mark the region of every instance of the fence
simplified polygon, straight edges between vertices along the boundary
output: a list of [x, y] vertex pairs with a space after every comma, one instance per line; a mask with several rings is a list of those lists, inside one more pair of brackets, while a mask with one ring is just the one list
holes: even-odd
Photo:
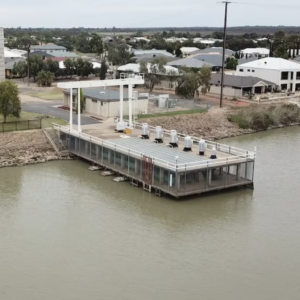
[[5, 123], [0, 123], [0, 132], [18, 131], [27, 130], [42, 129], [42, 119], [38, 119], [34, 120], [18, 121], [9, 122]]

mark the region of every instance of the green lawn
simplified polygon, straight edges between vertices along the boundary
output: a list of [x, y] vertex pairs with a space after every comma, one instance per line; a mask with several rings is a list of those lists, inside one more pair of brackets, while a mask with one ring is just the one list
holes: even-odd
[[206, 109], [193, 109], [195, 110], [190, 110], [176, 111], [168, 112], [153, 114], [144, 114], [138, 115], [138, 119], [150, 118], [157, 117], [171, 116], [182, 115], [195, 114], [199, 113], [203, 113], [207, 111]]
[[62, 100], [63, 98], [63, 90], [58, 88], [52, 88], [54, 89], [43, 92], [39, 93], [35, 93], [27, 94], [30, 96], [46, 100]]
[[[43, 115], [35, 113], [28, 112], [24, 112], [22, 111], [19, 119], [15, 118], [8, 118], [6, 123], [3, 123], [4, 120], [2, 115], [0, 115], [0, 132], [27, 130], [30, 129], [39, 129], [40, 119], [42, 118], [41, 122], [42, 126], [42, 128], [47, 128], [52, 126], [52, 123], [55, 123], [59, 125], [65, 125], [68, 123], [67, 122], [59, 118], [51, 117], [51, 116], [47, 118], [43, 118], [42, 119]], [[27, 121], [30, 120], [29, 122]]]

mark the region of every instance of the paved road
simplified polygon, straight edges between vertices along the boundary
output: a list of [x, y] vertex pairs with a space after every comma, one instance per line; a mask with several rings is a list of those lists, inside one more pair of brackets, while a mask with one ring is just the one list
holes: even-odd
[[[69, 121], [69, 111], [67, 111], [57, 108], [53, 107], [53, 106], [61, 104], [57, 101], [42, 101], [44, 102], [36, 101], [37, 102], [29, 101], [31, 102], [22, 103], [22, 110], [24, 111], [37, 113], [42, 114], [49, 115]], [[100, 123], [96, 120], [86, 116], [82, 116], [81, 119], [81, 124], [84, 125], [95, 124]], [[73, 123], [77, 125], [77, 115], [73, 113]]]

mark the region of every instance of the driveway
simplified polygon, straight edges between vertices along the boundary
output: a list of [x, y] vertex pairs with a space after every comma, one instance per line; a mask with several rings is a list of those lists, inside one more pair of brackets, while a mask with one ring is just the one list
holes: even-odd
[[[36, 100], [38, 101], [30, 100], [32, 101], [27, 101], [22, 103], [22, 110], [24, 111], [37, 113], [41, 114], [50, 115], [64, 120], [69, 121], [69, 111], [67, 111], [53, 106], [63, 105], [58, 101], [45, 101]], [[92, 118], [85, 116], [81, 115], [81, 124], [84, 125], [97, 124], [100, 122]], [[77, 116], [74, 112], [73, 115], [73, 124], [77, 124]]]

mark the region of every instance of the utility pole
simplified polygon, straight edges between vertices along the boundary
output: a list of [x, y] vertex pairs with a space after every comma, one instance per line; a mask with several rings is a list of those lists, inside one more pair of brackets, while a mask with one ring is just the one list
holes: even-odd
[[222, 62], [222, 67], [221, 80], [221, 84], [220, 101], [220, 106], [222, 109], [223, 103], [223, 97], [224, 79], [224, 75], [225, 57], [225, 52], [226, 40], [227, 22], [227, 18], [228, 4], [232, 3], [228, 1], [224, 1], [221, 3], [225, 4], [225, 9], [224, 26], [223, 41], [223, 45]]

